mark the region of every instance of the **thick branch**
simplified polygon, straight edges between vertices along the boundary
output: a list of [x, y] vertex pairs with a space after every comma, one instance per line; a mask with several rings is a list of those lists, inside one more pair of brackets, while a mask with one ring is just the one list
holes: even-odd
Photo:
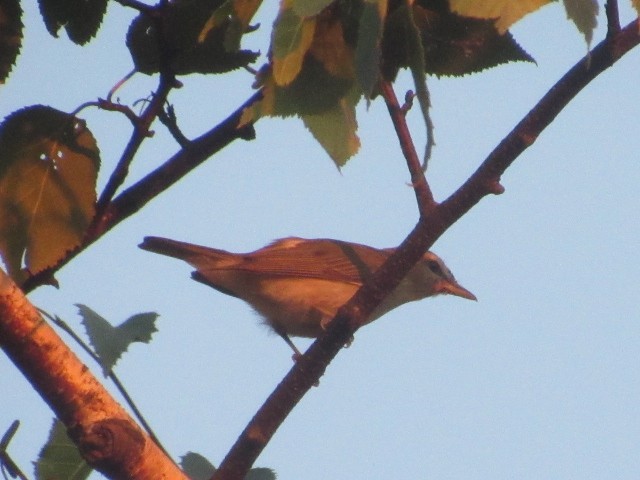
[[341, 308], [326, 334], [316, 340], [277, 387], [246, 427], [214, 475], [215, 480], [242, 479], [264, 447], [282, 422], [302, 397], [319, 379], [328, 364], [375, 308], [400, 282], [422, 255], [448, 228], [486, 195], [501, 192], [499, 181], [502, 174], [521, 153], [534, 142], [541, 132], [582, 88], [640, 42], [636, 21], [623, 28], [619, 34], [600, 43], [591, 54], [591, 61], [582, 60], [575, 66], [556, 84], [494, 150], [465, 184], [448, 199], [422, 218], [404, 242], [376, 273], [370, 283], [365, 284], [346, 305]]
[[65, 425], [88, 463], [110, 478], [121, 478], [145, 480], [151, 478], [188, 479], [181, 471], [137, 425], [125, 411], [109, 394], [89, 370], [43, 319], [12, 280], [0, 269], [0, 346]]

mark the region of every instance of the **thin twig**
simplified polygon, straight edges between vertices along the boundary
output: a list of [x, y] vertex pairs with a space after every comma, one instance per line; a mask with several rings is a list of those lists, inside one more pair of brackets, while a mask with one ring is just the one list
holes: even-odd
[[427, 215], [431, 209], [435, 207], [436, 203], [425, 176], [420, 159], [417, 153], [406, 120], [405, 110], [400, 106], [396, 95], [390, 82], [381, 79], [380, 84], [380, 91], [386, 103], [391, 118], [404, 156], [411, 176], [411, 185], [414, 189], [418, 205], [418, 208], [421, 216]]
[[[113, 370], [108, 370], [106, 373], [108, 378], [112, 380], [116, 387], [123, 397], [142, 426], [159, 448], [169, 457], [171, 456], [164, 447], [143, 415], [136, 405], [132, 398]], [[64, 320], [57, 316], [53, 316], [38, 307], [38, 311], [70, 336], [101, 368], [102, 364], [99, 357], [75, 332]]]
[[29, 292], [39, 286], [50, 282], [56, 272], [112, 228], [141, 209], [144, 205], [177, 182], [188, 173], [219, 151], [237, 139], [251, 140], [256, 137], [252, 123], [238, 127], [243, 111], [262, 98], [262, 92], [258, 91], [227, 118], [206, 133], [191, 141], [188, 148], [180, 150], [154, 171], [123, 192], [109, 204], [102, 216], [89, 228], [81, 245], [70, 252], [55, 265], [29, 277], [21, 286], [24, 291]]
[[190, 144], [190, 140], [184, 135], [180, 129], [177, 124], [177, 118], [174, 109], [172, 105], [167, 105], [166, 111], [164, 108], [159, 114], [158, 118], [167, 128], [170, 133], [174, 138], [179, 145], [183, 148], [187, 148]]
[[329, 363], [337, 354], [345, 343], [382, 300], [395, 288], [428, 248], [456, 221], [488, 194], [497, 193], [501, 190], [499, 179], [504, 172], [523, 151], [534, 142], [537, 137], [580, 90], [640, 42], [636, 20], [625, 27], [615, 39], [618, 49], [612, 50], [607, 39], [594, 48], [589, 69], [581, 59], [538, 103], [485, 160], [479, 169], [446, 201], [432, 209], [428, 215], [422, 217], [408, 237], [376, 272], [372, 279], [360, 288], [349, 302], [339, 309], [327, 332], [316, 340], [280, 383], [245, 428], [214, 474], [213, 480], [226, 480], [243, 478], [278, 428], [297, 403], [320, 378]]
[[3, 435], [0, 444], [0, 467], [2, 470], [3, 476], [6, 480], [5, 470], [13, 478], [18, 478], [21, 480], [28, 480], [27, 476], [22, 472], [15, 461], [14, 461], [6, 450], [12, 438], [16, 432], [20, 424], [19, 420], [15, 420]]
[[177, 85], [175, 76], [169, 64], [168, 53], [170, 49], [164, 34], [163, 16], [161, 12], [170, 7], [165, 4], [160, 4], [151, 11], [158, 14], [153, 15], [145, 10], [152, 19], [157, 33], [157, 47], [159, 54], [159, 84], [151, 100], [139, 118], [139, 122], [134, 125], [134, 131], [119, 161], [111, 175], [96, 205], [96, 214], [94, 218], [94, 222], [100, 218], [117, 191], [124, 182], [128, 174], [130, 166], [143, 141], [149, 136], [149, 128], [162, 109], [172, 88]]
[[141, 12], [150, 13], [155, 11], [156, 6], [146, 4], [137, 0], [115, 0], [123, 6], [135, 9]]
[[107, 95], [106, 100], [108, 102], [112, 102], [112, 98], [116, 91], [127, 81], [137, 72], [134, 68], [133, 70], [128, 73], [113, 86], [109, 91]]

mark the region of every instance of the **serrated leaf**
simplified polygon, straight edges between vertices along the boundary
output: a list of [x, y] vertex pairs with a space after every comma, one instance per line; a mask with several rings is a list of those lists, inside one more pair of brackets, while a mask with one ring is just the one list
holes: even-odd
[[[178, 0], [167, 4], [166, 11], [162, 17], [163, 23], [162, 28], [165, 47], [162, 53], [167, 56], [166, 60], [173, 73], [177, 75], [185, 75], [194, 73], [213, 74], [227, 72], [250, 64], [258, 57], [258, 53], [245, 50], [229, 50], [240, 42], [235, 38], [238, 26], [236, 20], [228, 15], [216, 15], [217, 8], [227, 9], [228, 5], [222, 0]], [[141, 13], [131, 24], [128, 31], [126, 42], [137, 71], [150, 75], [158, 72], [160, 67], [160, 55], [157, 23], [147, 15]]]
[[303, 17], [308, 17], [315, 16], [328, 6], [336, 0], [292, 0], [291, 4], [294, 11], [298, 16]]
[[95, 36], [101, 24], [105, 14], [108, 0], [39, 0], [40, 11], [48, 31], [52, 36], [57, 37], [59, 29], [64, 27], [70, 39], [75, 43], [81, 45], [86, 43]]
[[76, 480], [84, 480], [89, 477], [92, 471], [91, 467], [87, 464], [81, 456], [76, 446], [67, 435], [65, 427], [59, 420], [55, 418], [47, 441], [41, 450], [35, 465], [36, 478], [43, 480], [55, 479]]
[[53, 265], [68, 252], [79, 245], [94, 214], [97, 172], [100, 164], [99, 153], [95, 140], [84, 121], [50, 107], [39, 105], [18, 110], [7, 117], [0, 127], [0, 252], [11, 276], [19, 282], [27, 275], [22, 266], [33, 274]]
[[99, 358], [103, 373], [107, 376], [123, 353], [127, 351], [130, 344], [134, 342], [149, 343], [153, 333], [157, 331], [155, 324], [158, 314], [150, 312], [133, 315], [115, 328], [107, 320], [85, 305], [77, 304], [80, 314], [92, 347]]
[[[417, 0], [413, 4], [413, 16], [420, 31], [425, 55], [426, 73], [438, 75], [451, 75], [458, 76], [480, 71], [505, 63], [515, 61], [534, 61], [517, 43], [508, 32], [501, 35], [495, 27], [492, 20], [488, 20], [464, 17], [452, 13], [444, 0], [439, 1]], [[385, 79], [392, 80], [396, 77], [398, 70], [409, 65], [409, 51], [408, 46], [410, 30], [400, 7], [388, 14], [382, 45], [383, 59], [382, 71]]]
[[509, 27], [521, 19], [528, 14], [555, 0], [487, 0], [483, 1], [471, 0], [449, 0], [452, 11], [462, 16], [495, 20], [495, 26], [500, 34], [505, 33]]
[[304, 19], [296, 15], [291, 8], [281, 11], [274, 23], [272, 39], [272, 56], [273, 74], [276, 84], [283, 86], [290, 84], [300, 72], [304, 58], [313, 40], [316, 24], [316, 18]]
[[377, 1], [365, 1], [360, 18], [358, 30], [358, 38], [355, 53], [355, 62], [356, 76], [361, 88], [367, 99], [371, 98], [374, 89], [378, 81], [380, 73], [381, 49], [381, 44], [387, 8], [387, 0], [379, 0]]
[[275, 59], [297, 49], [299, 33], [303, 21], [290, 10], [291, 2], [284, 1], [279, 23], [290, 22], [289, 33], [278, 38], [274, 36], [272, 43], [272, 65], [265, 67], [258, 73], [256, 85], [261, 87], [262, 99], [243, 111], [239, 126], [255, 121], [264, 116], [286, 117], [295, 115], [302, 118], [308, 128], [319, 141], [339, 167], [359, 149], [359, 139], [355, 133], [357, 125], [354, 107], [362, 93], [355, 79], [354, 59], [357, 30], [357, 21], [360, 17], [360, 7], [356, 4], [336, 2], [311, 19], [315, 22], [313, 40], [308, 48], [301, 48], [305, 53], [299, 71], [289, 83], [283, 85], [277, 81], [275, 71], [277, 64]]
[[11, 71], [21, 47], [23, 25], [21, 19], [22, 15], [22, 11], [20, 7], [19, 0], [2, 0], [0, 3], [0, 84], [4, 83], [6, 79]]
[[[193, 480], [207, 480], [212, 477], [215, 471], [215, 467], [203, 456], [197, 453], [189, 452], [181, 457], [180, 464], [183, 471]], [[276, 480], [277, 476], [273, 470], [266, 468], [252, 468], [246, 476], [244, 480]]]
[[593, 37], [593, 32], [597, 25], [597, 17], [599, 8], [596, 0], [563, 0], [563, 1], [568, 18], [573, 21], [579, 31], [584, 35], [587, 45], [590, 45]]
[[344, 166], [349, 158], [358, 152], [360, 145], [360, 141], [356, 133], [357, 129], [357, 124], [355, 108], [356, 102], [344, 97], [340, 102], [330, 109], [320, 114], [301, 116], [305, 125], [330, 156], [338, 168]]

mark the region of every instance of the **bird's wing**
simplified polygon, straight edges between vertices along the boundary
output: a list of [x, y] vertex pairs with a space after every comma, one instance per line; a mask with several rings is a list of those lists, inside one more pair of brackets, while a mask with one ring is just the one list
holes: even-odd
[[242, 255], [242, 261], [236, 262], [229, 269], [257, 272], [274, 276], [290, 276], [338, 281], [355, 284], [361, 284], [375, 272], [390, 254], [390, 250], [381, 250], [363, 245], [328, 239], [319, 239], [310, 241], [294, 237], [279, 240], [264, 248], [251, 253]]

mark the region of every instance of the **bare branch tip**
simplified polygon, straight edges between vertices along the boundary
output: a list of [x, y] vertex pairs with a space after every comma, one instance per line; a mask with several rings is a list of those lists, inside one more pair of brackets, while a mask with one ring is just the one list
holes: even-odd
[[416, 96], [416, 95], [412, 90], [408, 90], [405, 94], [405, 102], [400, 108], [401, 112], [405, 115], [411, 109], [413, 105], [413, 101]]
[[489, 192], [492, 194], [496, 195], [500, 195], [504, 193], [505, 191], [505, 187], [498, 181], [500, 180], [496, 180], [489, 183], [488, 188], [489, 186]]

